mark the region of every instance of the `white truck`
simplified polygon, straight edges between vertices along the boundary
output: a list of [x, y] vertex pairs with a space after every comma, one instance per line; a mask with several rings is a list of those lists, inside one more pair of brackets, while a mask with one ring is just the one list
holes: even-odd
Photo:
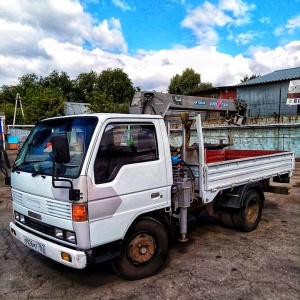
[[[240, 113], [245, 108], [244, 104], [226, 100], [173, 95], [153, 92], [137, 92], [132, 102], [130, 114], [89, 114], [59, 117], [43, 120], [36, 125], [18, 153], [11, 172], [11, 189], [14, 221], [10, 223], [11, 234], [23, 244], [55, 261], [80, 270], [90, 264], [111, 260], [115, 271], [125, 279], [134, 280], [151, 276], [159, 271], [167, 259], [171, 239], [177, 236], [182, 243], [188, 239], [187, 234], [195, 228], [197, 211], [205, 209], [209, 214], [220, 217], [226, 226], [246, 231], [253, 231], [260, 221], [264, 199], [264, 191], [283, 192], [280, 188], [270, 186], [270, 180], [288, 183], [294, 169], [294, 153], [286, 151], [227, 150], [224, 144], [214, 145], [205, 143], [199, 111], [212, 110], [235, 113], [227, 118], [242, 125], [243, 117]], [[181, 137], [181, 145], [173, 145], [168, 142]]]

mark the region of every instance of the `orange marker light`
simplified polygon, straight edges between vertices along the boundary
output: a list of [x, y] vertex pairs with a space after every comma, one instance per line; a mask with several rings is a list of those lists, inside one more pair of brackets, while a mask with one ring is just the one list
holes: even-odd
[[85, 204], [72, 204], [72, 220], [78, 222], [82, 222], [87, 221], [87, 205]]
[[61, 252], [61, 256], [62, 260], [69, 262], [72, 262], [72, 258], [71, 255], [65, 252]]

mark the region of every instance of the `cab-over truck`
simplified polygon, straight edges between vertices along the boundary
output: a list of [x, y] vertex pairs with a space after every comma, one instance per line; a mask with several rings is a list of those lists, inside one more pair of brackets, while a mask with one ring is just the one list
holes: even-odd
[[[91, 264], [110, 260], [120, 277], [131, 280], [144, 278], [159, 272], [168, 257], [171, 238], [178, 237], [181, 242], [187, 241], [189, 232], [195, 228], [195, 215], [204, 208], [209, 214], [220, 218], [226, 226], [245, 231], [252, 231], [257, 227], [261, 217], [264, 200], [264, 191], [279, 192], [284, 190], [270, 185], [270, 180], [287, 183], [294, 169], [294, 153], [289, 151], [229, 150], [225, 144], [214, 145], [205, 142], [202, 131], [201, 112], [213, 110], [221, 112], [230, 123], [242, 125], [244, 120], [245, 103], [237, 101], [183, 96], [152, 92], [137, 92], [131, 104], [130, 114], [109, 114], [99, 113], [59, 117], [43, 120], [35, 126], [20, 150], [11, 171], [11, 188], [14, 221], [10, 223], [11, 234], [23, 244], [53, 260], [73, 268], [82, 269]], [[173, 145], [174, 135], [181, 138], [181, 145]]]

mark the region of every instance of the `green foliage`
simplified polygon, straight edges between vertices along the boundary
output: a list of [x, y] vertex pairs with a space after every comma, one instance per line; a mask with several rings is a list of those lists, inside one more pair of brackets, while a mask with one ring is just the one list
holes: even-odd
[[22, 100], [25, 117], [25, 124], [33, 124], [42, 119], [51, 117], [60, 116], [64, 114], [64, 100], [63, 92], [59, 88], [55, 87], [44, 87], [40, 85], [37, 85], [33, 87], [26, 90], [26, 94]]
[[173, 77], [172, 77], [168, 88], [168, 92], [172, 94], [187, 95], [191, 94], [196, 93], [204, 89], [212, 88], [213, 87], [211, 83], [209, 83], [201, 82], [201, 75], [190, 68], [186, 68], [183, 72], [182, 75], [177, 74]]
[[[6, 124], [13, 124], [14, 108], [14, 104], [7, 102], [8, 103], [4, 102], [6, 103], [1, 103], [0, 107], [1, 113], [2, 111], [5, 115], [5, 119]], [[21, 117], [21, 113], [20, 108], [17, 109], [16, 120], [16, 124], [23, 124], [23, 118]]]
[[182, 77], [178, 74], [176, 74], [176, 75], [172, 77], [168, 88], [168, 92], [172, 94], [183, 94], [183, 93], [180, 82], [181, 78]]
[[107, 95], [96, 88], [92, 92], [88, 94], [87, 99], [90, 104], [90, 110], [94, 112], [109, 113], [128, 113], [129, 109], [129, 105], [126, 103], [115, 103], [112, 96], [111, 95]]
[[249, 77], [248, 76], [247, 74], [243, 79], [240, 80], [241, 83], [257, 78], [261, 76], [259, 75], [254, 74]]
[[60, 90], [63, 94], [65, 101], [70, 102], [68, 101], [73, 101], [72, 97], [73, 93], [73, 84], [66, 72], [62, 72], [60, 73], [56, 70], [55, 70], [48, 76], [43, 78], [42, 76], [39, 81], [39, 82], [43, 87], [48, 88], [56, 88]]
[[15, 86], [10, 86], [4, 85], [0, 91], [0, 110], [5, 112], [7, 125], [13, 123], [16, 94], [20, 95], [25, 116], [25, 121], [22, 116], [19, 102], [18, 105], [15, 124], [34, 124], [41, 119], [63, 115], [64, 111], [64, 102], [77, 102], [90, 103], [91, 110], [95, 112], [128, 113], [129, 109], [129, 104], [133, 97], [135, 90], [127, 74], [121, 69], [109, 69], [101, 72], [99, 75], [94, 71], [79, 74], [76, 79], [71, 80], [66, 72], [59, 72], [55, 70], [48, 76], [39, 78], [35, 73], [25, 75], [19, 78], [19, 84]]
[[[45, 118], [63, 115], [64, 111], [64, 100], [63, 93], [57, 88], [46, 88], [39, 84], [36, 84], [31, 87], [27, 87], [21, 98], [21, 103], [18, 100], [15, 120], [15, 124], [34, 124], [40, 120]], [[14, 115], [15, 107], [15, 103], [7, 102], [2, 103], [0, 107], [1, 111], [5, 112], [6, 124], [13, 124]], [[23, 109], [24, 113], [24, 119], [21, 110], [21, 104]]]
[[38, 84], [38, 76], [36, 74], [32, 73], [23, 76], [19, 78], [20, 86], [23, 90], [26, 90], [26, 88], [33, 87], [37, 82]]
[[2, 90], [0, 93], [0, 103], [3, 104], [1, 103], [5, 104], [10, 103], [14, 105], [15, 104], [16, 96], [19, 92], [19, 95], [21, 91], [21, 87], [20, 85], [16, 86], [10, 86], [4, 85], [3, 87], [2, 85]]
[[118, 68], [113, 70], [109, 68], [110, 69], [102, 71], [98, 78], [96, 85], [96, 88], [103, 93], [112, 97], [114, 103], [130, 103], [133, 97], [135, 90], [130, 79], [127, 74], [123, 72], [123, 70]]
[[89, 102], [87, 99], [90, 93], [93, 92], [95, 84], [96, 84], [98, 76], [96, 72], [92, 71], [88, 72], [90, 73], [83, 73], [79, 74], [75, 80], [73, 82], [73, 97], [72, 97], [74, 102], [81, 102], [86, 103], [84, 102]]

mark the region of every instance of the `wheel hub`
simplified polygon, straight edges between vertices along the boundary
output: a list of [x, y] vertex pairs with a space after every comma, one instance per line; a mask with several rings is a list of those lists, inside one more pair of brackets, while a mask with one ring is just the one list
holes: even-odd
[[128, 254], [131, 260], [136, 263], [144, 263], [150, 260], [153, 256], [155, 252], [156, 248], [156, 246], [155, 241], [151, 235], [143, 233], [144, 234], [139, 234], [129, 243]]
[[248, 206], [246, 213], [246, 216], [247, 220], [251, 223], [255, 222], [255, 221], [257, 218], [259, 211], [259, 207], [256, 201], [251, 201]]

